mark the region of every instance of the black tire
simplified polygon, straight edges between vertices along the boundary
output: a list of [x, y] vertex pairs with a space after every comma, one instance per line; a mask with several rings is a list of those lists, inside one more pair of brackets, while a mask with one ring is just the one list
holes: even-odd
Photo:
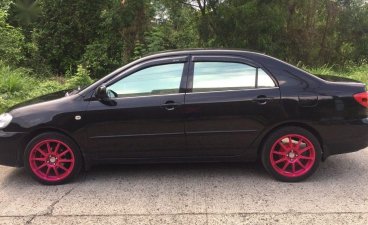
[[[267, 172], [279, 181], [288, 182], [297, 182], [305, 180], [313, 174], [317, 169], [321, 160], [322, 152], [321, 146], [317, 138], [310, 132], [300, 127], [292, 126], [287, 127], [283, 127], [272, 132], [266, 139], [262, 147], [261, 157], [262, 163]], [[303, 145], [304, 149], [301, 149]]]
[[[48, 132], [39, 135], [32, 139], [27, 146], [24, 155], [24, 164], [27, 171], [34, 179], [43, 184], [50, 185], [57, 185], [69, 182], [78, 176], [82, 168], [83, 162], [79, 148], [72, 139], [62, 134], [54, 132]], [[52, 153], [48, 152], [49, 145]], [[39, 165], [43, 169], [36, 169]], [[36, 155], [43, 158], [39, 160]], [[35, 149], [41, 149], [43, 153], [37, 150]], [[29, 160], [31, 156], [33, 160]], [[63, 169], [67, 168], [67, 170]]]

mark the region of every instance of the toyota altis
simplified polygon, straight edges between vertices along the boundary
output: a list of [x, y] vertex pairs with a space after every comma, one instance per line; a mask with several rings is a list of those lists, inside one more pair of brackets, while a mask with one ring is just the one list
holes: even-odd
[[330, 77], [320, 78], [272, 57], [254, 52], [230, 50], [186, 50], [161, 53], [145, 57], [120, 68], [86, 88], [70, 92], [64, 91], [40, 97], [16, 106], [0, 116], [0, 164], [25, 168], [37, 180], [45, 184], [58, 184], [67, 182], [78, 175], [81, 169], [87, 169], [96, 164], [110, 163], [219, 162], [252, 161], [259, 159], [270, 174], [278, 180], [291, 182], [304, 180], [315, 172], [321, 162], [331, 155], [356, 151], [368, 147], [368, 94], [364, 84], [346, 79]]

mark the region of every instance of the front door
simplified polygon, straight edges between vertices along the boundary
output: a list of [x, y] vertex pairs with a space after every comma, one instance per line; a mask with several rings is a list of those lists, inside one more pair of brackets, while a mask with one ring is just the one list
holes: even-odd
[[110, 97], [109, 101], [94, 100], [90, 102], [86, 116], [88, 120], [87, 125], [88, 147], [87, 152], [101, 159], [112, 158], [110, 159], [127, 158], [147, 158], [170, 157], [178, 155], [185, 150], [184, 118], [183, 109], [185, 92], [181, 90], [181, 86], [185, 85], [186, 79], [184, 79], [187, 66], [187, 57], [180, 57], [173, 59], [162, 59], [151, 62], [145, 63], [126, 72], [106, 84], [107, 90]]

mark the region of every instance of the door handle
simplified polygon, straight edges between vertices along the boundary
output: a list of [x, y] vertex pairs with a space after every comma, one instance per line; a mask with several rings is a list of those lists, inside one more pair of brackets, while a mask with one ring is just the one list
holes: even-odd
[[171, 101], [167, 101], [162, 105], [167, 111], [171, 111], [173, 110], [180, 105], [180, 104], [170, 100]]
[[269, 100], [273, 99], [271, 98], [270, 98], [264, 95], [258, 95], [260, 96], [256, 96], [258, 97], [253, 100], [253, 101], [259, 103], [257, 104], [263, 105], [267, 104]]

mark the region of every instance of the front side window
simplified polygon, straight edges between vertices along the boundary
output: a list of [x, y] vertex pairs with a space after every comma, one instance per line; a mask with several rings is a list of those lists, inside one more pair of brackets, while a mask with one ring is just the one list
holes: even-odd
[[194, 65], [193, 92], [204, 92], [217, 91], [236, 90], [260, 88], [269, 87], [275, 87], [273, 80], [261, 69], [244, 64], [240, 63], [226, 62], [196, 62]]
[[115, 93], [115, 97], [125, 97], [146, 96], [153, 95], [172, 94], [179, 93], [181, 78], [183, 73], [184, 63], [177, 63], [175, 64], [171, 64], [159, 65], [146, 68], [138, 71], [122, 79], [111, 85], [106, 89], [109, 91]]

